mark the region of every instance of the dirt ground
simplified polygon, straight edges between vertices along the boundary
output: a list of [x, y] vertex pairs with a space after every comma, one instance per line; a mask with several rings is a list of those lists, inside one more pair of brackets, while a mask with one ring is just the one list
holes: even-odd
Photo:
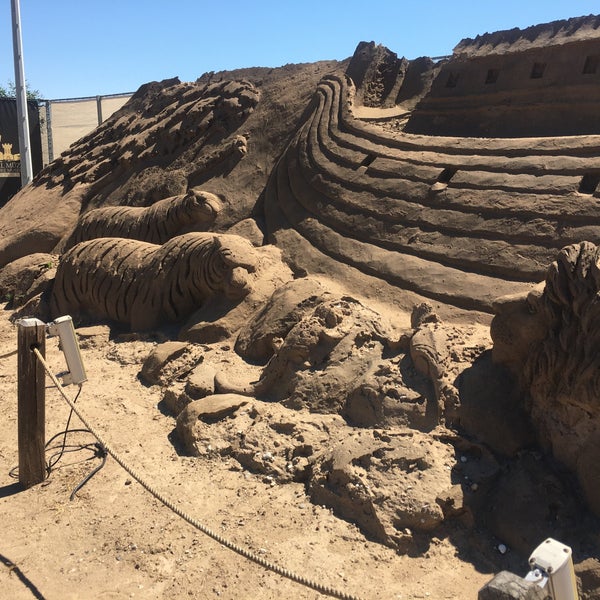
[[[153, 341], [109, 340], [101, 333], [81, 342], [88, 378], [77, 404], [109, 444], [158, 489], [204, 525], [253, 552], [296, 573], [350, 595], [367, 599], [452, 599], [475, 598], [480, 587], [493, 576], [492, 565], [484, 568], [448, 539], [434, 539], [425, 555], [417, 558], [399, 555], [391, 549], [367, 540], [355, 526], [334, 516], [330, 510], [310, 503], [302, 484], [276, 485], [244, 470], [230, 458], [209, 461], [179, 455], [172, 441], [174, 419], [160, 411], [161, 388], [144, 386], [138, 379], [141, 364], [152, 347]], [[23, 491], [12, 473], [18, 462], [17, 437], [17, 359], [15, 355], [0, 360], [0, 465], [0, 522], [2, 533], [0, 548], [0, 582], [3, 598], [19, 599], [42, 598], [48, 600], [146, 598], [280, 598], [317, 599], [319, 594], [260, 567], [208, 538], [159, 503], [125, 472], [113, 459], [69, 501], [72, 490], [100, 461], [90, 449], [65, 454], [45, 482]], [[48, 378], [46, 404], [46, 439], [65, 429], [69, 408]], [[9, 353], [16, 348], [17, 333], [5, 310], [0, 314], [1, 354]], [[46, 354], [56, 373], [65, 369], [56, 341], [49, 339]], [[93, 444], [90, 434], [71, 435], [68, 444]], [[66, 388], [71, 398], [76, 394], [73, 386]], [[75, 417], [70, 427], [80, 427]]]

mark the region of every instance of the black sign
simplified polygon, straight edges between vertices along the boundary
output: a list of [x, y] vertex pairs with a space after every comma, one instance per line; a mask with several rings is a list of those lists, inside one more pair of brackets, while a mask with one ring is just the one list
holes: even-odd
[[[21, 171], [16, 100], [12, 98], [0, 98], [0, 207], [21, 188]], [[28, 101], [28, 112], [30, 135], [30, 148], [32, 159], [33, 175], [37, 174], [43, 167], [39, 110], [37, 101]]]

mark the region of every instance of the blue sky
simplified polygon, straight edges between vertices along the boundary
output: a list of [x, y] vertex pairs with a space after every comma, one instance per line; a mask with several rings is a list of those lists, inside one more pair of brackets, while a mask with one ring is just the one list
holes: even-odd
[[[520, 27], [576, 16], [600, 13], [600, 3], [588, 0], [445, 0], [381, 0], [377, 2], [348, 0], [305, 0], [294, 2], [283, 0], [162, 0], [20, 0], [26, 77], [32, 88], [40, 90], [44, 98], [55, 99], [134, 91], [145, 82], [177, 76], [183, 81], [194, 80], [204, 72], [254, 66], [278, 66], [289, 63], [346, 58], [352, 54], [358, 42], [365, 40], [384, 44], [399, 55], [409, 58], [449, 54], [462, 38], [496, 30]], [[10, 1], [5, 0], [0, 19], [0, 85], [14, 79]]]

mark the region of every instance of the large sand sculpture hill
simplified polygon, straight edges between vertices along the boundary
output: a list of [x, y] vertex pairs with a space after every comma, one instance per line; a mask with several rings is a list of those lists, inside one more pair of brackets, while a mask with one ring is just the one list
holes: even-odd
[[[0, 211], [0, 289], [11, 317], [34, 314], [45, 320], [71, 313], [80, 328], [90, 373], [106, 371], [103, 362], [131, 372], [143, 381], [121, 391], [123, 397], [155, 394], [162, 408], [153, 415], [173, 429], [173, 448], [210, 469], [227, 468], [293, 492], [359, 529], [341, 553], [356, 553], [357, 539], [391, 549], [393, 560], [434, 560], [446, 586], [427, 597], [471, 597], [494, 572], [509, 568], [521, 573], [529, 552], [547, 536], [572, 546], [582, 598], [599, 598], [600, 433], [596, 303], [600, 287], [600, 59], [600, 17], [590, 16], [462, 40], [449, 58], [407, 60], [374, 43], [361, 42], [349, 60], [204, 74], [194, 84], [171, 80], [145, 84], [120, 111], [54, 161]], [[360, 592], [374, 598], [400, 584], [416, 593], [423, 582], [397, 573]], [[157, 570], [145, 562], [142, 571], [157, 586]], [[185, 582], [169, 589], [182, 594]], [[374, 558], [371, 549], [356, 560]]]

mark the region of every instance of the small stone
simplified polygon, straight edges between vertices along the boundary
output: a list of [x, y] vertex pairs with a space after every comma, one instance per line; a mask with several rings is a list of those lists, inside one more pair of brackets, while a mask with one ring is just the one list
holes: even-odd
[[467, 457], [463, 455], [463, 456], [460, 457], [460, 462], [462, 463], [466, 463], [468, 459], [467, 458]]
[[504, 555], [507, 551], [508, 549], [506, 545], [501, 543], [502, 544], [498, 544], [497, 548], [500, 553]]

